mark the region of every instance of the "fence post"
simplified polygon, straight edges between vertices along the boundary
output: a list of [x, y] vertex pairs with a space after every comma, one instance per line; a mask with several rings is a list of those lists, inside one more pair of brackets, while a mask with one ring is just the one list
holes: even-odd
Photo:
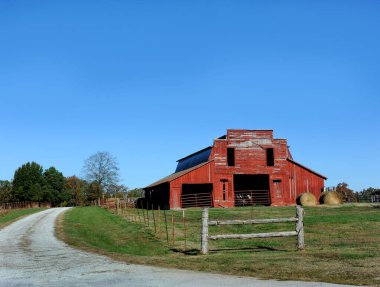
[[147, 226], [149, 226], [149, 205], [147, 201], [146, 203], [146, 207], [147, 221]]
[[298, 205], [296, 207], [296, 211], [297, 219], [298, 219], [296, 223], [297, 241], [297, 249], [299, 250], [303, 250], [304, 248], [304, 228], [303, 219], [304, 211], [302, 207]]
[[201, 253], [203, 254], [207, 254], [208, 252], [208, 208], [203, 208], [202, 213], [202, 222], [201, 241]]
[[184, 249], [186, 252], [186, 223], [185, 210], [183, 210], [183, 224], [184, 230], [183, 228], [184, 232]]
[[171, 215], [172, 231], [172, 243], [173, 247], [175, 243], [175, 237], [174, 222], [174, 212], [175, 211], [171, 210]]
[[166, 235], [167, 245], [169, 242], [168, 236], [168, 232], [167, 221], [166, 210], [164, 209], [165, 224], [166, 231]]
[[159, 237], [160, 241], [162, 239], [162, 235], [161, 222], [160, 207], [160, 205], [158, 205], [158, 223], [159, 233]]

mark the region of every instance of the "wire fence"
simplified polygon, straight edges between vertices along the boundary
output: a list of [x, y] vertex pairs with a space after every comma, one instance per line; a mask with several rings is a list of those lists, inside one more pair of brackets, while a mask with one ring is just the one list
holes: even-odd
[[200, 248], [200, 232], [199, 228], [201, 221], [201, 214], [200, 209], [188, 210], [183, 209], [179, 210], [170, 210], [162, 209], [160, 205], [155, 209], [148, 205], [143, 208], [137, 208], [137, 201], [133, 202], [127, 202], [123, 200], [115, 199], [105, 200], [103, 205], [101, 207], [133, 223], [145, 225], [146, 228], [150, 229], [157, 239], [167, 244], [169, 248], [179, 252], [198, 252]]

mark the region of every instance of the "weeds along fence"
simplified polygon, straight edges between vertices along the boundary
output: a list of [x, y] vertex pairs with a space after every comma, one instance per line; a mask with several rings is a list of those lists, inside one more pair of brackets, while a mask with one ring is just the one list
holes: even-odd
[[[174, 251], [190, 254], [195, 254], [201, 252], [202, 242], [201, 236], [202, 224], [202, 208], [192, 208], [177, 210], [163, 210], [160, 205], [153, 210], [151, 205], [144, 208], [136, 208], [136, 203], [115, 199], [104, 201], [102, 207], [132, 223], [144, 225], [147, 228], [155, 235], [156, 239], [161, 241]], [[241, 207], [228, 209], [216, 208], [208, 209], [211, 225], [208, 224], [210, 234], [230, 234], [256, 232], [265, 232], [263, 233], [278, 232], [291, 228], [297, 222], [298, 218], [293, 216], [294, 212], [294, 208], [285, 208], [286, 212], [282, 209], [276, 209], [265, 207]], [[259, 238], [253, 240], [230, 239], [232, 240], [212, 240], [208, 238], [209, 251], [219, 251], [231, 249], [256, 249], [265, 246], [271, 247], [280, 245], [283, 248], [289, 248], [293, 241], [282, 238], [272, 240]], [[260, 221], [270, 217], [284, 217], [291, 218], [289, 221], [273, 218], [269, 220], [277, 221], [278, 224], [247, 224], [247, 221]], [[226, 225], [220, 224], [212, 225], [214, 221], [219, 223], [225, 220], [231, 220], [246, 221], [241, 225]], [[288, 231], [290, 236], [296, 236], [296, 231]], [[303, 229], [298, 229], [300, 234]]]
[[36, 202], [25, 201], [21, 202], [16, 202], [0, 203], [0, 209], [7, 210], [15, 209], [34, 208], [44, 207], [45, 208], [49, 208], [51, 207], [50, 203], [42, 203]]
[[150, 229], [157, 239], [168, 245], [172, 249], [179, 252], [198, 252], [200, 245], [200, 231], [201, 213], [199, 208], [189, 210], [185, 209], [179, 210], [168, 210], [161, 208], [161, 205], [154, 208], [150, 205], [136, 207], [137, 203], [132, 201], [128, 202], [120, 199], [111, 199], [109, 200], [105, 200], [103, 205], [100, 206], [117, 215], [124, 218], [132, 223], [141, 224]]
[[[263, 238], [282, 237], [297, 236], [297, 249], [300, 250], [304, 249], [304, 233], [303, 216], [304, 212], [302, 207], [298, 206], [296, 208], [296, 217], [286, 218], [259, 219], [243, 220], [219, 220], [209, 221], [209, 212], [208, 208], [204, 208], [202, 212], [202, 221], [201, 244], [201, 253], [204, 254], [208, 253], [208, 240], [231, 239], [242, 239]], [[233, 234], [229, 234], [209, 235], [209, 226], [236, 225], [262, 224], [281, 223], [286, 223], [288, 222], [294, 222], [296, 223], [294, 231], [267, 232], [268, 233]]]

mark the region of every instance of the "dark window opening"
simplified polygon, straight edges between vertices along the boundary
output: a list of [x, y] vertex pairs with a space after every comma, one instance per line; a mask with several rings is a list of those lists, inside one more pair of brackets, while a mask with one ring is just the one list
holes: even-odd
[[274, 166], [274, 152], [273, 148], [269, 148], [266, 150], [267, 160], [267, 166]]
[[227, 148], [227, 165], [230, 166], [235, 166], [235, 149], [233, 148]]
[[281, 181], [281, 179], [274, 179], [273, 182], [276, 183], [280, 183]]

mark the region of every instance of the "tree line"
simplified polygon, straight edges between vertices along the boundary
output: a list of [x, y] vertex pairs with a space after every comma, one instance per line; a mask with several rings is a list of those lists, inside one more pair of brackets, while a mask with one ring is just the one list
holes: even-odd
[[50, 167], [46, 170], [39, 164], [35, 162], [28, 162], [24, 164], [15, 171], [13, 180], [0, 180], [0, 202], [17, 202], [30, 201], [43, 203], [48, 202], [53, 206], [84, 206], [99, 198], [117, 197], [122, 198], [128, 196], [141, 195], [141, 189], [130, 190], [125, 186], [119, 183], [119, 170], [117, 160], [107, 152], [99, 152], [86, 159], [83, 168], [85, 178], [80, 178], [74, 175], [66, 177], [58, 170], [54, 167]]

